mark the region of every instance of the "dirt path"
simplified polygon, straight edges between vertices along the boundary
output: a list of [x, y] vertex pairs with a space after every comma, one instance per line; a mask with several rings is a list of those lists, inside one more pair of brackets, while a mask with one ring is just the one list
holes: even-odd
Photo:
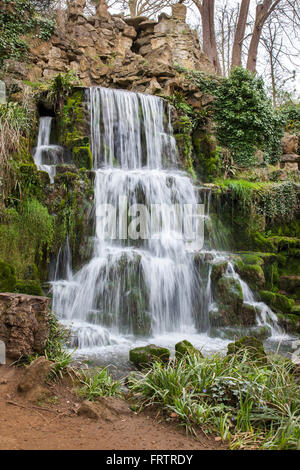
[[131, 412], [121, 414], [117, 419], [110, 422], [102, 420], [94, 420], [76, 415], [80, 402], [69, 385], [51, 385], [52, 398], [46, 402], [30, 403], [17, 392], [17, 384], [23, 373], [22, 368], [0, 366], [0, 449], [55, 449], [59, 450], [66, 449], [137, 450], [147, 449], [152, 450], [195, 450], [222, 449], [227, 448], [212, 436], [207, 437], [199, 431], [198, 441], [189, 436], [174, 423], [161, 422], [144, 413], [138, 414]]

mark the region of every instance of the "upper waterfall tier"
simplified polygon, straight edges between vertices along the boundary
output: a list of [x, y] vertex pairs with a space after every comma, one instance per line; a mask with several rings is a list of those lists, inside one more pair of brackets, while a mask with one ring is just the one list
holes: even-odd
[[51, 145], [50, 141], [52, 118], [53, 117], [45, 116], [40, 118], [39, 125], [39, 129], [37, 146], [34, 152], [34, 159], [35, 163], [39, 170], [46, 171], [49, 175], [51, 184], [54, 182], [54, 177], [56, 174], [56, 164], [64, 162], [64, 150], [61, 146], [55, 145]]
[[105, 166], [119, 166], [124, 169], [135, 169], [144, 167], [151, 168], [161, 168], [176, 163], [177, 152], [175, 140], [172, 134], [172, 129], [170, 119], [170, 109], [167, 103], [158, 97], [125, 91], [98, 87], [91, 87], [90, 92], [91, 138], [91, 145], [95, 169]]

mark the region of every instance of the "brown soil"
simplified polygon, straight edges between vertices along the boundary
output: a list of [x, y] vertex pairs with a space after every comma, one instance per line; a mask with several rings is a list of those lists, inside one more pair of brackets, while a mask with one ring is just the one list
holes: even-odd
[[24, 372], [23, 367], [5, 366], [0, 366], [0, 449], [20, 450], [24, 449], [60, 449], [138, 450], [205, 450], [212, 449], [219, 450], [227, 448], [219, 439], [213, 436], [207, 436], [199, 430], [198, 435], [198, 440], [186, 435], [184, 430], [174, 422], [167, 422], [151, 414], [142, 413], [138, 414], [132, 412], [118, 416], [117, 420], [110, 421], [96, 420], [76, 415], [81, 402], [73, 391], [71, 384], [54, 384], [49, 387], [52, 395], [50, 399], [33, 403], [25, 399], [22, 394], [17, 392], [17, 385]]

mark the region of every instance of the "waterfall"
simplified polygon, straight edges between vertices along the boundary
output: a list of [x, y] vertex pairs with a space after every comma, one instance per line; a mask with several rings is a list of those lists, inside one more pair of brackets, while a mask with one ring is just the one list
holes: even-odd
[[[200, 204], [199, 194], [188, 175], [177, 168], [177, 152], [170, 119], [170, 110], [164, 100], [154, 96], [92, 86], [89, 90], [91, 145], [95, 172], [95, 231], [93, 255], [91, 260], [75, 273], [68, 269], [68, 275], [53, 281], [53, 310], [63, 321], [72, 326], [76, 336], [75, 345], [84, 349], [122, 344], [130, 338], [180, 334], [182, 339], [188, 335], [197, 335], [208, 330], [209, 324], [208, 313], [213, 303], [209, 266], [206, 278], [202, 279], [195, 265], [195, 254], [186, 239], [181, 236], [182, 222], [180, 208]], [[151, 209], [160, 203], [158, 219], [162, 222], [152, 238], [152, 218], [146, 221], [141, 236], [128, 238], [128, 219], [135, 214], [130, 213], [132, 206], [142, 211], [141, 206]], [[40, 125], [41, 146], [49, 143], [50, 118], [42, 118]], [[103, 208], [112, 208], [110, 218], [106, 220]], [[210, 194], [203, 193], [208, 208], [210, 203]], [[125, 208], [126, 218], [120, 216], [122, 204]], [[209, 256], [212, 260], [220, 255], [211, 251]], [[169, 214], [170, 206], [180, 209]], [[237, 276], [233, 268], [227, 275]], [[208, 213], [198, 217], [208, 218]], [[163, 223], [171, 218], [173, 223]], [[267, 315], [260, 321], [267, 321]]]
[[63, 162], [63, 148], [57, 145], [50, 145], [51, 125], [52, 121], [52, 117], [45, 117], [40, 117], [39, 124], [39, 129], [37, 146], [35, 150], [33, 155], [35, 163], [39, 170], [46, 171], [49, 175], [51, 184], [54, 182], [54, 177], [56, 174], [56, 164]]

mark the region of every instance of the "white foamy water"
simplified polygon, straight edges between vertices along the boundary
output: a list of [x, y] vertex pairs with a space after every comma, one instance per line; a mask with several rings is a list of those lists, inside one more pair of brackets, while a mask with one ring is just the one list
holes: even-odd
[[52, 121], [52, 117], [41, 117], [39, 123], [39, 129], [37, 146], [33, 155], [35, 163], [39, 170], [48, 172], [50, 178], [50, 182], [53, 183], [56, 172], [56, 165], [62, 162], [63, 156], [63, 148], [57, 145], [50, 145], [51, 125]]
[[[161, 203], [162, 221], [168, 217], [168, 207], [173, 204], [179, 206], [198, 203], [199, 194], [188, 175], [176, 168], [177, 152], [170, 121], [170, 112], [165, 102], [158, 97], [104, 88], [90, 88], [91, 145], [96, 173], [95, 182], [95, 231], [93, 255], [90, 261], [77, 272], [72, 272], [70, 260], [64, 278], [53, 280], [53, 310], [65, 324], [71, 325], [74, 336], [73, 343], [80, 353], [96, 355], [112, 359], [117, 355], [127, 357], [130, 347], [154, 342], [159, 345], [173, 348], [177, 341], [187, 339], [206, 353], [225, 349], [228, 341], [208, 337], [209, 321], [208, 313], [214, 305], [210, 275], [211, 261], [203, 277], [195, 266], [194, 255], [178, 232], [180, 224], [176, 213], [173, 227], [163, 226], [156, 239], [128, 240], [104, 236], [102, 210], [104, 204], [117, 207], [122, 196], [129, 204], [142, 204], [148, 208]], [[270, 324], [276, 333], [276, 316], [264, 304], [256, 302], [249, 288], [234, 271], [233, 265], [229, 263], [227, 275], [237, 278], [241, 284], [246, 302], [256, 306], [258, 311], [258, 324]], [[40, 124], [41, 142], [45, 143], [49, 129], [49, 118], [43, 118]], [[124, 233], [124, 222], [116, 212], [116, 233]], [[229, 256], [211, 251], [209, 255], [212, 262]], [[149, 224], [145, 231], [152, 230]], [[204, 217], [209, 218], [209, 212]]]

